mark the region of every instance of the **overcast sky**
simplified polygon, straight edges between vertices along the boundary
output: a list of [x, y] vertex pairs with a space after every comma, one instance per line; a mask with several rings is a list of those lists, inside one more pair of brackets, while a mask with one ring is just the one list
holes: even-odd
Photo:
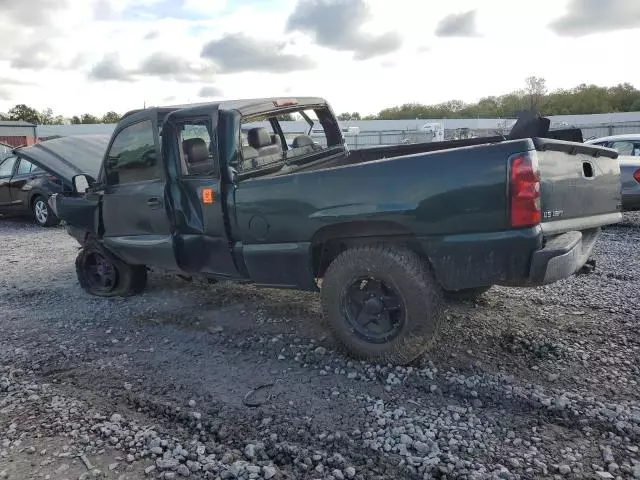
[[120, 113], [140, 106], [196, 102], [211, 99], [306, 95], [325, 96], [337, 111], [358, 111], [364, 114], [408, 102], [433, 103], [454, 99], [473, 102], [482, 96], [505, 93], [521, 87], [529, 74], [545, 77], [550, 88], [568, 88], [584, 82], [605, 85], [629, 82], [640, 88], [640, 68], [635, 52], [640, 39], [640, 0], [260, 0], [0, 0], [0, 112], [20, 102], [42, 109], [49, 107], [59, 114], [103, 113], [111, 109]]

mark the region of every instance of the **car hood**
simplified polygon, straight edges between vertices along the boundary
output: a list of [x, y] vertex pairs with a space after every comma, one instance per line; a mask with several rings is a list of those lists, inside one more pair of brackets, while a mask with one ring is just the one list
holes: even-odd
[[103, 158], [111, 135], [74, 135], [43, 141], [30, 146], [15, 148], [14, 152], [30, 161], [44, 170], [56, 176], [71, 186], [73, 176], [79, 174], [86, 174], [96, 179], [98, 178]]

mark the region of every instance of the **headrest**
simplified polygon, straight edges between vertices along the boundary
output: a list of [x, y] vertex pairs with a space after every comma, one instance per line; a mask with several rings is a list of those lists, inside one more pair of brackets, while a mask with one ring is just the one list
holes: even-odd
[[313, 141], [309, 136], [305, 135], [301, 135], [296, 137], [295, 137], [292, 143], [292, 147], [295, 148], [305, 147], [307, 146], [314, 145]]
[[271, 143], [275, 145], [281, 146], [282, 144], [282, 142], [280, 136], [276, 134], [272, 134], [271, 137]]
[[267, 146], [272, 145], [271, 136], [268, 132], [266, 128], [258, 127], [249, 130], [247, 134], [248, 143], [252, 147], [258, 149]]
[[190, 164], [202, 162], [207, 160], [209, 156], [209, 152], [206, 143], [203, 139], [199, 138], [192, 138], [183, 141], [183, 150], [186, 156], [186, 161]]

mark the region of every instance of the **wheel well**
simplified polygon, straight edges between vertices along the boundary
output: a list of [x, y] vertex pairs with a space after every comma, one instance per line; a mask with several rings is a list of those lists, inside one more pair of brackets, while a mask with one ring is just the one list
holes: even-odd
[[[29, 202], [30, 209], [33, 209], [33, 207], [37, 198], [40, 197], [45, 197], [43, 194], [38, 191], [37, 191], [33, 193], [32, 192]], [[46, 197], [45, 200], [46, 202]]]
[[327, 268], [337, 256], [347, 249], [359, 246], [377, 244], [391, 244], [404, 246], [415, 252], [428, 262], [428, 258], [417, 238], [405, 227], [394, 222], [382, 221], [365, 221], [363, 222], [351, 222], [328, 226], [317, 232], [312, 241], [311, 250], [312, 270], [316, 278], [322, 278]]

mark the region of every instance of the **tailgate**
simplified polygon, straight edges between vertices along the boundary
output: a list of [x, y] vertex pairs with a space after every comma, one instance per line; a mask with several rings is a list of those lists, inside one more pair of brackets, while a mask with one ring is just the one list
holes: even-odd
[[541, 204], [543, 228], [546, 233], [574, 230], [580, 230], [619, 222], [621, 218], [621, 195], [620, 170], [617, 151], [607, 148], [564, 141], [535, 138], [534, 143], [537, 153], [540, 175]]

